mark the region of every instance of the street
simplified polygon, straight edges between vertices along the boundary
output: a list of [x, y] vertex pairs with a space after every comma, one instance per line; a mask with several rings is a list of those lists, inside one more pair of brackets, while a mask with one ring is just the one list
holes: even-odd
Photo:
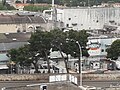
[[120, 82], [118, 81], [83, 81], [83, 85], [93, 86], [98, 87], [108, 87], [112, 85], [112, 86], [116, 86], [118, 83], [120, 86]]
[[[4, 87], [12, 87], [23, 86], [33, 84], [38, 84], [41, 82], [39, 81], [0, 81], [0, 89]], [[120, 86], [120, 82], [118, 81], [83, 81], [83, 85], [93, 86], [98, 87], [108, 87], [112, 85], [116, 85], [119, 84]]]

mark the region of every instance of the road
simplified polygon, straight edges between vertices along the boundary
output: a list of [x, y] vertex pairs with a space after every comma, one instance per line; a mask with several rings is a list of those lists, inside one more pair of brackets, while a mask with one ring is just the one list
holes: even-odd
[[108, 87], [112, 85], [115, 86], [119, 84], [120, 86], [120, 82], [118, 81], [85, 81], [84, 80], [83, 85], [93, 86], [98, 87]]
[[31, 84], [41, 83], [38, 81], [0, 81], [0, 89], [4, 87], [12, 87], [23, 86]]
[[[22, 86], [32, 84], [36, 84], [37, 82], [37, 84], [41, 82], [39, 81], [0, 81], [0, 89], [3, 87], [16, 87], [14, 86], [18, 87], [16, 86]], [[111, 85], [115, 85], [119, 84], [120, 86], [120, 82], [118, 81], [83, 81], [83, 85], [93, 86], [98, 87], [109, 87]]]

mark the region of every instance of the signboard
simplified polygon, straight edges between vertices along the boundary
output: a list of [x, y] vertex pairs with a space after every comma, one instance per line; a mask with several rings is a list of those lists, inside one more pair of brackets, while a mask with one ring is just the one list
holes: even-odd
[[69, 81], [75, 84], [79, 84], [77, 82], [77, 78], [75, 76], [69, 75]]
[[72, 75], [52, 75], [54, 76], [49, 76], [49, 82], [62, 81], [69, 81], [75, 84], [79, 84], [77, 82], [77, 77], [76, 77]]
[[67, 75], [53, 75], [55, 76], [50, 76], [49, 78], [49, 82], [62, 81], [67, 81]]

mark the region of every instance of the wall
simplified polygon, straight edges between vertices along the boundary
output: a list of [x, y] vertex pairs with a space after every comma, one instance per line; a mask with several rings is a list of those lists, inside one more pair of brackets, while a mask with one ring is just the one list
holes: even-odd
[[[52, 29], [52, 27], [51, 23], [38, 24], [34, 24], [30, 23], [32, 24], [0, 24], [0, 33], [17, 33], [17, 32], [19, 29], [22, 33], [25, 29], [27, 32], [30, 32], [34, 30], [36, 26], [41, 26], [44, 30], [48, 31]], [[30, 30], [29, 26], [33, 26], [34, 28]]]
[[[1, 75], [0, 76], [0, 81], [9, 81], [13, 80], [11, 81], [24, 80], [41, 80], [39, 81], [43, 83], [44, 82], [48, 82], [49, 80], [49, 75], [56, 75], [54, 74], [3, 74]], [[115, 80], [119, 81], [120, 79], [120, 74], [83, 74], [83, 80], [96, 80], [94, 81], [101, 80]], [[78, 78], [79, 78], [79, 74], [72, 74], [75, 76]]]
[[[75, 30], [79, 30], [86, 29], [84, 30], [93, 29], [102, 29], [104, 24], [108, 23], [106, 24], [108, 24], [110, 20], [113, 21], [113, 19], [118, 26], [120, 23], [120, 8], [115, 8], [111, 7], [111, 8], [106, 7], [102, 8], [92, 8], [94, 7], [90, 8], [87, 7], [83, 8], [71, 8], [57, 9], [57, 20], [60, 21], [64, 22], [65, 28], [68, 23], [70, 28], [71, 27]], [[77, 23], [77, 25], [71, 25], [74, 24]]]
[[0, 24], [0, 33], [10, 33], [17, 32], [17, 31], [16, 28], [17, 30], [16, 25], [12, 24]]

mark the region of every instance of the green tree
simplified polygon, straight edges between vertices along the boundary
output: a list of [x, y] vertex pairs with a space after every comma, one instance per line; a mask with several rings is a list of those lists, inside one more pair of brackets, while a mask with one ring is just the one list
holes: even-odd
[[[55, 4], [67, 6], [69, 7], [74, 6], [84, 6], [85, 3], [85, 6], [89, 6], [87, 5], [91, 6], [96, 5], [100, 5], [102, 3], [120, 3], [120, 0], [55, 0]], [[51, 4], [52, 2], [52, 0], [30, 0], [32, 1], [28, 0], [27, 2], [32, 4], [37, 3], [44, 3]]]
[[19, 54], [17, 49], [11, 49], [10, 51], [9, 49], [7, 56], [9, 57], [11, 61], [18, 62], [18, 58]]
[[[7, 55], [10, 59], [10, 61], [8, 65], [9, 68], [11, 73], [13, 73], [11, 71], [14, 66], [14, 70], [16, 70], [13, 72], [17, 73], [17, 69], [16, 69], [18, 66], [19, 65], [24, 68], [24, 66], [29, 68], [31, 65], [30, 59], [29, 61], [28, 58], [29, 60], [28, 55], [28, 48], [27, 47], [29, 46], [26, 45], [17, 49], [13, 49], [9, 50], [8, 54]], [[12, 67], [12, 68], [11, 69], [11, 67]]]
[[120, 55], [120, 40], [117, 40], [113, 42], [110, 48], [107, 49], [107, 58], [110, 58], [114, 60], [118, 59], [118, 58]]
[[[86, 49], [85, 49], [87, 41], [87, 37], [90, 36], [85, 32], [87, 31], [77, 31], [71, 30], [67, 32], [64, 32], [60, 30], [55, 30], [51, 31], [53, 34], [53, 39], [52, 44], [59, 50], [64, 61], [67, 73], [69, 73], [68, 66], [68, 56], [69, 54], [74, 57], [78, 57], [80, 62], [80, 54], [81, 52], [79, 50], [78, 44], [76, 44], [76, 41], [78, 41], [83, 48], [84, 46], [84, 49], [82, 49], [83, 55], [84, 56], [89, 56]], [[66, 53], [67, 57], [67, 59], [63, 56], [62, 52]]]
[[36, 71], [38, 69], [37, 64], [37, 63], [39, 59], [36, 55], [38, 52], [39, 55], [38, 56], [42, 58], [45, 58], [43, 59], [47, 61], [48, 69], [48, 73], [50, 73], [50, 68], [48, 56], [50, 52], [51, 47], [51, 43], [52, 37], [51, 33], [46, 31], [45, 32], [43, 31], [37, 30], [36, 32], [32, 34], [30, 40], [29, 41], [30, 45], [29, 43], [30, 47], [30, 51], [32, 54], [31, 55], [31, 59], [34, 60], [33, 64], [36, 68]]
[[65, 44], [66, 38], [66, 34], [62, 31], [58, 29], [53, 30], [51, 31], [53, 38], [51, 44], [52, 42], [53, 50], [57, 51], [55, 50], [59, 50], [63, 60], [64, 60], [64, 62], [67, 73], [69, 73], [68, 67], [67, 63], [68, 63], [62, 52], [63, 52], [64, 42]]
[[[87, 34], [85, 30], [79, 31], [70, 30], [70, 31], [66, 33], [68, 33], [67, 37], [68, 35], [67, 39], [68, 37], [68, 43], [70, 44], [70, 48], [72, 52], [70, 52], [73, 57], [76, 57], [76, 55], [79, 56], [77, 55], [78, 53], [79, 55], [78, 46], [76, 43], [77, 40], [80, 44], [82, 48], [83, 56], [89, 57], [87, 56], [89, 56], [86, 49], [86, 44], [88, 40], [87, 39], [89, 35], [90, 34]], [[71, 46], [72, 46], [72, 47], [71, 48]], [[76, 53], [76, 54], [75, 54], [75, 53]]]
[[[38, 69], [38, 60], [39, 62], [40, 58], [43, 58], [46, 62], [47, 60], [48, 68], [48, 73], [50, 73], [49, 57], [48, 59], [48, 57], [50, 53], [50, 50], [52, 47], [54, 51], [59, 50], [63, 60], [64, 60], [65, 65], [67, 73], [69, 73], [68, 66], [68, 54], [69, 54], [74, 57], [78, 57], [80, 60], [80, 53], [78, 45], [76, 43], [77, 40], [79, 42], [81, 46], [86, 47], [86, 45], [88, 34], [84, 31], [77, 31], [71, 30], [67, 32], [64, 32], [58, 29], [54, 29], [56, 30], [52, 30], [49, 32], [45, 31], [37, 30], [33, 33], [32, 33], [29, 42], [28, 40], [29, 44], [24, 46], [25, 47], [21, 47], [18, 49], [12, 49], [8, 52], [8, 56], [9, 56], [11, 60], [17, 63], [19, 62], [22, 66], [25, 62], [27, 66], [27, 63], [29, 63], [29, 66], [31, 62], [33, 64], [35, 68], [35, 72], [37, 73], [39, 72]], [[86, 50], [84, 54], [85, 47], [83, 50], [82, 48], [83, 56], [87, 56], [88, 54]], [[67, 54], [67, 58], [65, 58], [62, 52], [66, 53]]]
[[24, 10], [31, 11], [41, 11], [42, 12], [44, 10], [48, 10], [50, 7], [50, 5], [46, 6], [39, 6], [31, 5], [27, 5], [29, 6], [25, 6], [24, 9]]
[[[78, 60], [79, 68], [79, 72], [81, 72], [80, 69], [81, 71], [80, 66], [81, 68], [80, 64], [81, 66], [80, 61], [80, 53], [82, 53], [82, 56], [84, 56], [88, 57], [89, 55], [86, 48], [85, 49], [87, 41], [87, 37], [90, 36], [85, 32], [87, 31], [81, 30], [83, 31], [79, 31], [69, 30], [71, 31], [67, 32], [67, 37], [68, 35], [67, 40], [68, 38], [67, 43], [67, 49], [64, 49], [64, 52], [66, 52], [70, 54], [70, 55], [74, 57], [78, 57], [79, 61]], [[82, 51], [83, 52], [80, 52], [79, 44], [80, 44]]]
[[6, 4], [6, 0], [2, 0], [2, 3], [4, 7]]
[[30, 66], [30, 63], [28, 63], [29, 55], [28, 50], [29, 52], [28, 47], [28, 45], [26, 45], [17, 49], [13, 49], [9, 50], [7, 55], [10, 59], [12, 61], [16, 63], [16, 64], [19, 63], [21, 64], [19, 65], [23, 65], [23, 63], [25, 67], [26, 66], [29, 64]]
[[6, 5], [5, 5], [8, 11], [9, 10], [17, 10], [12, 6], [9, 5], [11, 4], [6, 3]]
[[0, 3], [0, 10], [7, 10], [6, 6], [2, 6], [4, 5]]

